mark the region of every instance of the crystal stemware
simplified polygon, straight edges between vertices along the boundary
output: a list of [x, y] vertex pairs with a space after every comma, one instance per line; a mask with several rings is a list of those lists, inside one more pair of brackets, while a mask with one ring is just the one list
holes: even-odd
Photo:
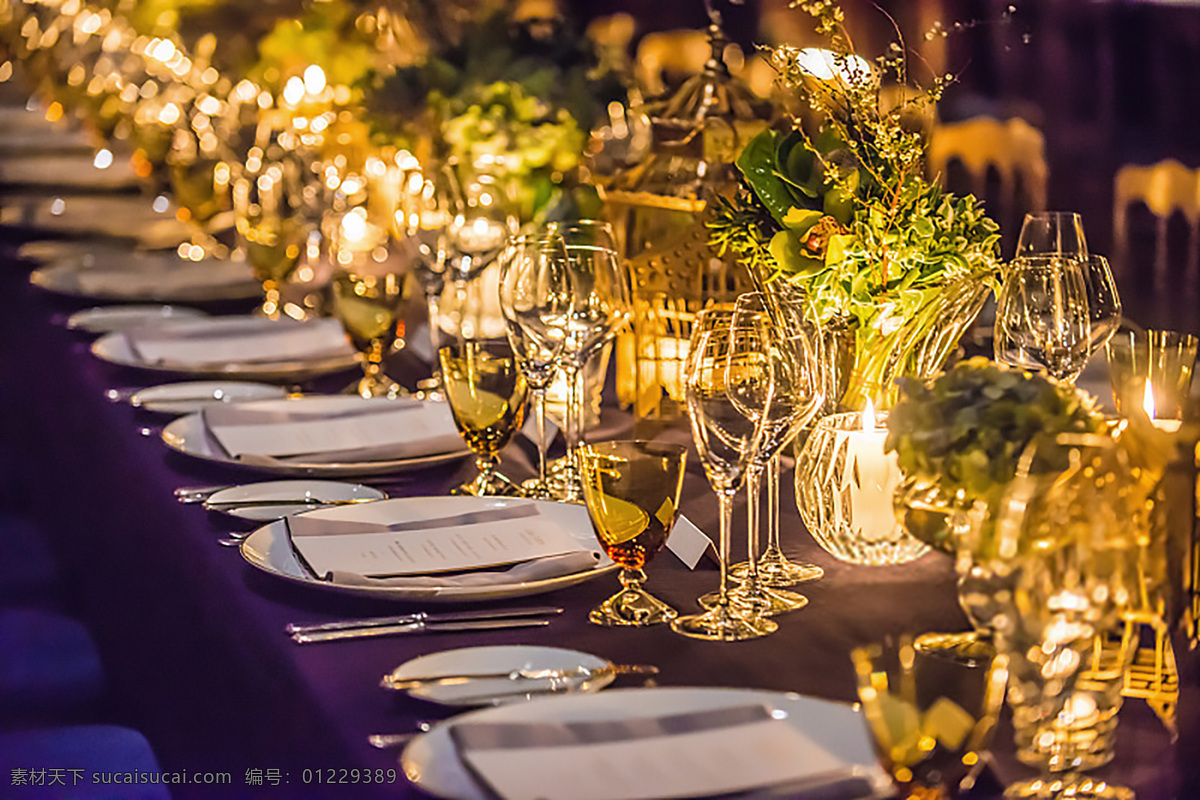
[[967, 641], [952, 649], [926, 650], [905, 639], [856, 649], [852, 653], [860, 699], [876, 753], [905, 800], [949, 800], [971, 786], [993, 734], [1004, 697], [1007, 661], [986, 641]]
[[364, 398], [405, 396], [407, 391], [386, 375], [383, 361], [398, 345], [402, 345], [405, 327], [404, 316], [407, 294], [407, 275], [388, 264], [370, 264], [362, 266], [335, 270], [332, 282], [333, 310], [360, 356], [364, 376], [350, 388]]
[[1016, 260], [1009, 265], [997, 301], [994, 344], [996, 361], [1044, 372], [1061, 381], [1073, 382], [1084, 368], [1091, 353], [1091, 322], [1087, 288], [1080, 262], [1049, 256], [1028, 256]]
[[475, 479], [454, 489], [452, 493], [479, 496], [499, 495], [511, 496], [520, 494], [519, 488], [498, 470], [499, 454], [522, 424], [526, 406], [527, 382], [508, 343], [464, 340], [439, 349], [444, 391], [458, 430], [476, 456], [479, 473]]
[[682, 485], [687, 450], [682, 445], [645, 441], [612, 441], [582, 447], [580, 461], [586, 505], [598, 539], [611, 559], [621, 567], [620, 578], [622, 589], [592, 610], [588, 621], [605, 626], [647, 626], [667, 622], [679, 616], [675, 609], [646, 592], [642, 585], [646, 578], [644, 567], [665, 544], [676, 517]]
[[[433, 170], [428, 176], [414, 170], [407, 178], [402, 191], [402, 204], [393, 216], [392, 232], [421, 287], [428, 312], [428, 328], [432, 353], [436, 354], [440, 347], [440, 302], [446, 283], [447, 227], [452, 216], [449, 195], [439, 170]], [[431, 377], [419, 385], [429, 396], [440, 396], [440, 368], [435, 357]]]
[[546, 299], [541, 294], [552, 286], [541, 273], [548, 267], [548, 249], [554, 246], [551, 239], [542, 235], [530, 235], [512, 239], [502, 258], [500, 281], [500, 306], [506, 321], [509, 341], [534, 395], [534, 406], [537, 428], [538, 476], [522, 485], [526, 496], [545, 499], [561, 499], [548, 482], [546, 462], [546, 393], [557, 371], [564, 344], [563, 338], [539, 336], [540, 308]]
[[[818, 579], [825, 573], [816, 564], [795, 562], [785, 557], [780, 544], [779, 508], [780, 454], [782, 448], [818, 414], [825, 402], [823, 372], [820, 363], [820, 333], [805, 315], [805, 300], [799, 293], [784, 290], [769, 296], [758, 292], [745, 293], [738, 298], [734, 313], [763, 315], [773, 354], [777, 354], [776, 393], [769, 416], [762, 416], [761, 408], [749, 409], [768, 426], [755, 459], [754, 471], [747, 479], [750, 512], [758, 517], [758, 486], [762, 472], [766, 472], [768, 497], [767, 520], [768, 535], [766, 548], [756, 561], [759, 579], [764, 586], [783, 587]], [[748, 563], [733, 566], [731, 574], [741, 580], [749, 567]]]
[[1055, 256], [1078, 259], [1086, 258], [1089, 253], [1081, 215], [1075, 212], [1047, 211], [1027, 213], [1024, 217], [1015, 252], [1015, 257], [1020, 258], [1028, 256]]
[[727, 567], [730, 544], [733, 500], [744, 484], [762, 429], [738, 409], [733, 396], [739, 389], [766, 393], [764, 407], [769, 407], [774, 389], [773, 360], [762, 352], [736, 352], [731, 330], [732, 310], [711, 308], [698, 314], [693, 328], [685, 374], [685, 389], [693, 436], [707, 478], [717, 497], [720, 509], [720, 530], [719, 545], [720, 581], [716, 601], [706, 612], [677, 618], [671, 624], [673, 630], [684, 635], [708, 640], [733, 641], [755, 638], [772, 633], [777, 629], [776, 623], [764, 617], [739, 614], [733, 607], [727, 583]]
[[542, 341], [562, 343], [561, 368], [565, 374], [568, 396], [565, 430], [567, 453], [553, 481], [562, 486], [559, 496], [567, 501], [578, 501], [583, 497], [577, 466], [577, 449], [582, 440], [583, 417], [582, 378], [587, 361], [620, 331], [631, 313], [631, 290], [628, 273], [618, 253], [611, 227], [603, 221], [581, 220], [548, 224], [541, 234], [547, 241], [539, 257], [542, 263], [538, 270], [537, 304], [525, 320], [525, 327]]

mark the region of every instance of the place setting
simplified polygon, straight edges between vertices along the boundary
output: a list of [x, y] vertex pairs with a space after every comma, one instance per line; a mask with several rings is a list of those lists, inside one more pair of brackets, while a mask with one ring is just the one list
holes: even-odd
[[173, 250], [148, 252], [130, 249], [97, 249], [71, 254], [63, 254], [49, 259], [30, 274], [32, 285], [56, 294], [93, 300], [120, 302], [207, 303], [255, 298], [261, 291], [261, 285], [245, 263], [227, 259], [204, 258], [199, 261], [181, 256]]

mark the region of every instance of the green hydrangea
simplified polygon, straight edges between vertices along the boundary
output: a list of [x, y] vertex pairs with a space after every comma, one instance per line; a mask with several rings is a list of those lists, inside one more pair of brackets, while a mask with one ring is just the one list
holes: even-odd
[[962, 362], [928, 383], [910, 379], [901, 379], [901, 399], [889, 414], [886, 449], [897, 453], [899, 465], [906, 475], [922, 475], [938, 480], [948, 492], [964, 491], [970, 497], [985, 498], [999, 492], [1013, 479], [1020, 456], [1030, 442], [1039, 434], [1101, 432], [1105, 420], [1094, 410], [1091, 397], [1073, 387], [978, 357]]

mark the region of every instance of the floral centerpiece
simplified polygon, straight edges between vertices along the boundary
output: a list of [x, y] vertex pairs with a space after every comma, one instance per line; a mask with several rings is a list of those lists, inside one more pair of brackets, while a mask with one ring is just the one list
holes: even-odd
[[872, 65], [857, 55], [842, 25], [841, 9], [829, 0], [798, 4], [815, 18], [830, 47], [814, 68], [812, 51], [783, 46], [766, 52], [783, 86], [799, 91], [813, 113], [787, 130], [766, 130], [748, 144], [735, 162], [744, 183], [740, 192], [721, 207], [711, 228], [711, 242], [717, 249], [737, 252], [767, 289], [776, 281], [789, 281], [803, 288], [812, 301], [818, 323], [843, 333], [850, 373], [835, 388], [842, 406], [859, 409], [869, 398], [876, 406], [888, 406], [895, 400], [894, 377], [901, 375], [927, 377], [937, 371], [977, 315], [994, 284], [998, 253], [999, 230], [975, 198], [950, 195], [925, 177], [925, 142], [919, 132], [907, 130], [905, 120], [914, 105], [936, 102], [947, 84], [941, 79], [920, 96], [885, 112], [880, 105], [880, 88], [885, 80], [908, 83], [902, 45], [896, 44]]
[[[900, 378], [901, 398], [889, 414], [885, 449], [896, 452], [899, 467], [907, 479], [898, 496], [899, 505], [909, 504], [905, 517], [910, 533], [937, 548], [948, 552], [965, 543], [950, 541], [950, 529], [943, 523], [946, 514], [982, 503], [985, 508], [993, 508], [1015, 476], [1021, 456], [1035, 437], [1071, 433], [1101, 433], [1107, 426], [1088, 395], [1071, 386], [977, 357], [960, 363], [928, 383], [914, 379]], [[973, 546], [980, 554], [989, 553], [994, 545], [986, 530], [977, 530]], [[1038, 473], [1059, 470], [1066, 466], [1040, 460], [1030, 468]]]
[[598, 215], [598, 199], [580, 174], [589, 134], [609, 102], [625, 97], [619, 75], [604, 67], [593, 44], [575, 30], [566, 18], [516, 17], [508, 6], [480, 13], [447, 38], [431, 40], [424, 62], [385, 75], [368, 94], [367, 104], [377, 135], [394, 137], [418, 154], [467, 165], [485, 161], [500, 167], [522, 222], [565, 214], [564, 205], [582, 214]]

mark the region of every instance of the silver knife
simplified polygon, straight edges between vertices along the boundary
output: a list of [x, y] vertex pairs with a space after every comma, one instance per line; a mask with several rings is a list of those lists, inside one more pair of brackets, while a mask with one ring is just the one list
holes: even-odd
[[350, 619], [308, 625], [293, 623], [289, 623], [284, 630], [290, 634], [318, 632], [401, 625], [417, 622], [429, 623], [492, 619], [503, 619], [555, 615], [564, 613], [562, 607], [542, 606], [497, 609], [481, 609], [451, 612], [416, 612], [400, 615], [370, 618]]
[[295, 633], [291, 637], [294, 642], [302, 644], [398, 635], [469, 630], [482, 630], [527, 627], [543, 627], [549, 625], [549, 619], [516, 618], [514, 619], [493, 619], [453, 622], [432, 622], [418, 621], [404, 624], [306, 633]]

